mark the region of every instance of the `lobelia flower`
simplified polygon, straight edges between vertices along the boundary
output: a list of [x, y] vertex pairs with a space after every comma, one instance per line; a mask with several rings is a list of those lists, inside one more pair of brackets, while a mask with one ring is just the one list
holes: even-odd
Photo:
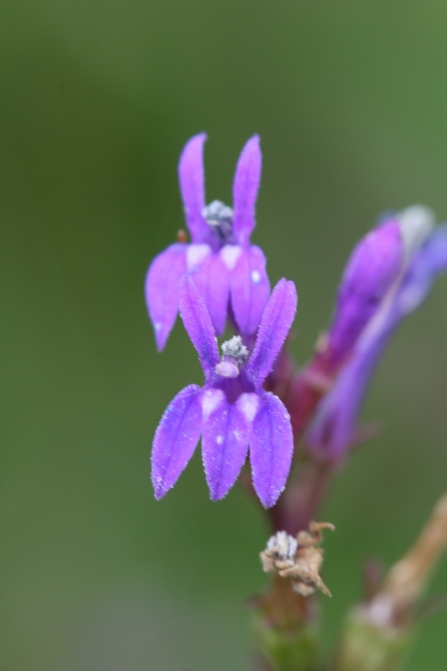
[[308, 444], [317, 452], [335, 460], [340, 459], [355, 442], [358, 434], [357, 418], [374, 370], [389, 339], [401, 321], [421, 304], [430, 292], [434, 278], [439, 273], [447, 270], [447, 225], [441, 225], [434, 229], [431, 211], [419, 206], [414, 206], [400, 213], [397, 217], [404, 245], [402, 269], [398, 277], [383, 298], [379, 309], [367, 324], [355, 345], [352, 355], [340, 373], [333, 388], [321, 401], [308, 434]]
[[152, 453], [152, 480], [156, 498], [160, 500], [175, 483], [189, 461], [201, 436], [203, 462], [211, 499], [216, 500], [223, 498], [234, 484], [246, 459], [249, 447], [254, 488], [265, 508], [273, 506], [284, 487], [290, 469], [293, 447], [293, 440], [289, 415], [280, 398], [263, 389], [263, 382], [270, 372], [294, 319], [297, 303], [297, 294], [293, 282], [281, 279], [274, 289], [263, 314], [252, 352], [248, 351], [240, 336], [235, 336], [222, 345], [222, 360], [219, 356], [215, 333], [209, 313], [191, 276], [185, 274], [180, 283], [180, 312], [186, 329], [199, 355], [205, 378], [204, 388], [190, 384], [178, 394], [168, 406], [156, 431]]
[[223, 333], [230, 304], [231, 312], [240, 333], [247, 339], [255, 334], [270, 293], [270, 287], [265, 267], [266, 262], [262, 249], [250, 243], [250, 235], [255, 226], [255, 206], [260, 180], [262, 159], [259, 144], [259, 137], [255, 135], [246, 144], [238, 160], [233, 186], [233, 209], [218, 201], [205, 205], [203, 150], [206, 134], [198, 134], [187, 143], [181, 155], [179, 165], [179, 180], [187, 227], [191, 236], [191, 244], [176, 242], [155, 258], [149, 268], [146, 279], [145, 294], [150, 317], [154, 327], [157, 348], [162, 351], [176, 319], [179, 303], [179, 282], [184, 273], [193, 273], [196, 286], [206, 305], [214, 328], [219, 336]]

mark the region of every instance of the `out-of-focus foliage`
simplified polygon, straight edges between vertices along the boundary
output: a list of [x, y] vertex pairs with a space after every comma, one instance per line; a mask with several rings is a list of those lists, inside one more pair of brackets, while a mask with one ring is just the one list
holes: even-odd
[[[234, 163], [245, 140], [256, 131], [262, 136], [264, 168], [254, 241], [266, 250], [272, 283], [283, 275], [297, 283], [300, 298], [294, 352], [302, 363], [308, 357], [318, 332], [327, 325], [337, 282], [350, 249], [381, 212], [419, 202], [432, 206], [441, 219], [447, 217], [447, 7], [441, 2], [412, 3], [384, 2], [151, 1], [3, 0], [0, 30], [0, 306], [1, 340], [0, 585], [0, 667], [12, 671], [150, 671], [245, 669], [249, 652], [243, 599], [264, 585], [258, 557], [268, 533], [258, 509], [236, 487], [223, 503], [209, 502], [198, 455], [165, 501], [154, 502], [149, 479], [149, 452], [154, 429], [169, 399], [188, 382], [201, 381], [196, 356], [181, 326], [177, 326], [165, 352], [157, 356], [143, 298], [143, 281], [148, 262], [173, 239], [183, 222], [175, 166], [187, 138], [204, 129], [210, 134], [206, 154], [208, 197], [229, 201]], [[360, 594], [360, 562], [372, 553], [393, 562], [409, 545], [447, 481], [447, 280], [441, 278], [429, 303], [403, 327], [386, 356], [366, 408], [366, 418], [384, 420], [384, 435], [358, 453], [340, 478], [324, 516], [336, 524], [337, 532], [326, 544], [325, 576], [334, 596], [324, 604], [329, 646], [343, 612]], [[444, 669], [447, 652], [445, 615], [426, 626], [409, 669]], [[447, 580], [447, 563], [442, 565], [433, 589], [442, 589]]]

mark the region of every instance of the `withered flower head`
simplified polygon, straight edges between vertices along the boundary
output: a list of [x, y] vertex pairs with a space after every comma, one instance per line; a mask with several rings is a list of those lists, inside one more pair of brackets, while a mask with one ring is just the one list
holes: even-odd
[[271, 537], [268, 542], [265, 550], [260, 553], [263, 568], [265, 572], [274, 572], [282, 578], [291, 578], [293, 590], [303, 596], [308, 596], [314, 593], [317, 588], [330, 597], [332, 595], [320, 577], [319, 573], [323, 560], [323, 551], [319, 546], [323, 539], [321, 530], [326, 529], [335, 530], [334, 524], [322, 522], [310, 522], [308, 531], [302, 531], [298, 533], [296, 539], [282, 531]]

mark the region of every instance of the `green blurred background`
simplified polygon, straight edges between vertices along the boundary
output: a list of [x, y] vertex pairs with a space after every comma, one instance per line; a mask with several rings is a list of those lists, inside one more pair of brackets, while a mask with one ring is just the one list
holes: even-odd
[[[208, 199], [230, 200], [234, 164], [245, 141], [255, 132], [261, 134], [264, 166], [254, 241], [266, 250], [272, 282], [284, 275], [297, 283], [300, 299], [294, 354], [301, 363], [307, 358], [318, 333], [328, 322], [337, 282], [351, 247], [381, 212], [419, 202], [432, 206], [441, 220], [447, 216], [447, 6], [445, 2], [249, 0], [143, 2], [139, 0], [3, 0], [0, 25], [1, 439], [0, 668], [9, 671], [234, 671], [248, 668], [250, 648], [244, 599], [264, 586], [258, 555], [269, 533], [258, 510], [236, 487], [222, 503], [209, 502], [198, 453], [172, 492], [161, 502], [154, 501], [149, 478], [149, 455], [153, 433], [166, 404], [184, 384], [202, 379], [194, 350], [178, 323], [164, 353], [156, 354], [143, 296], [143, 279], [150, 260], [170, 243], [183, 222], [176, 172], [179, 153], [189, 136], [206, 129], [209, 135], [206, 157]], [[357, 454], [340, 478], [324, 514], [338, 529], [326, 542], [325, 579], [335, 598], [323, 601], [326, 646], [330, 646], [344, 611], [360, 594], [360, 564], [371, 553], [395, 561], [413, 539], [437, 497], [447, 488], [447, 278], [440, 278], [429, 302], [403, 327], [384, 358], [365, 409], [364, 418], [384, 420], [384, 435]], [[446, 614], [425, 625], [409, 669], [446, 669]], [[431, 588], [434, 593], [447, 587], [447, 564], [442, 563]]]

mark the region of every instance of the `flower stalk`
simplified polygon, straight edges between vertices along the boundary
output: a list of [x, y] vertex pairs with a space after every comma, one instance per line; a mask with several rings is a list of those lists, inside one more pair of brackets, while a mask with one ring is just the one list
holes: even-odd
[[403, 558], [391, 567], [377, 593], [368, 601], [353, 608], [347, 617], [333, 671], [397, 671], [402, 668], [419, 624], [417, 605], [424, 593], [428, 582], [437, 562], [447, 546], [447, 493], [437, 503], [430, 518], [416, 541]]

